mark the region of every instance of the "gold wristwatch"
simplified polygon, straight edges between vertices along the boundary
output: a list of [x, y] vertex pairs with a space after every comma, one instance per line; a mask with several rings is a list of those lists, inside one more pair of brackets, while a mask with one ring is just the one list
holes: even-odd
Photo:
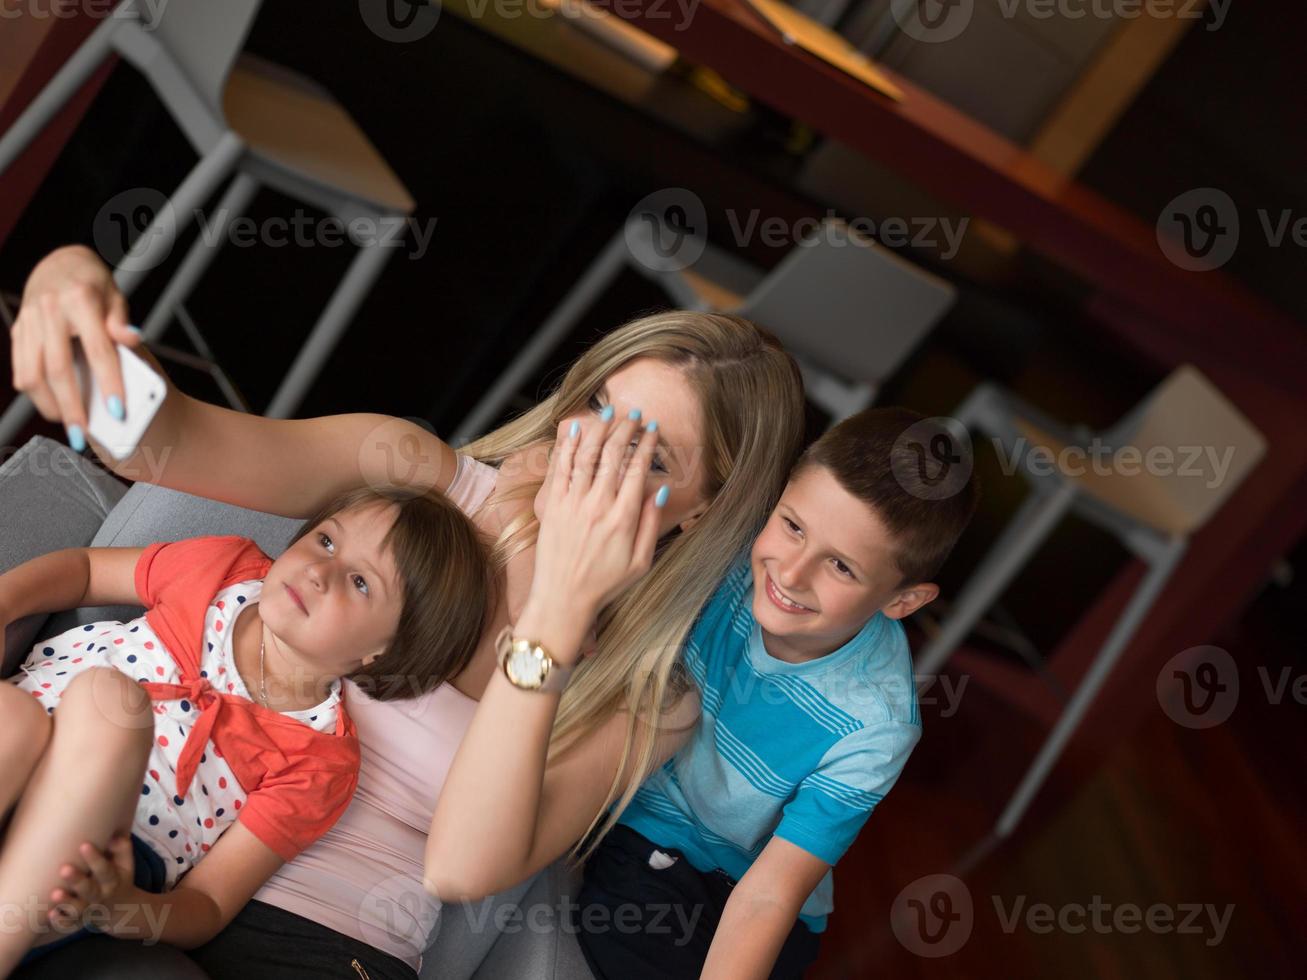
[[498, 662], [508, 680], [516, 687], [527, 691], [560, 692], [566, 687], [574, 668], [557, 663], [540, 644], [525, 638], [514, 637], [510, 626], [506, 626], [497, 637], [496, 646]]

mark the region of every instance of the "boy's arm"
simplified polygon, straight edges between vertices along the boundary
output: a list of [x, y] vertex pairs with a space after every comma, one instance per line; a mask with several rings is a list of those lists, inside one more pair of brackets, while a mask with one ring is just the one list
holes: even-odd
[[773, 836], [760, 855], [733, 890], [719, 923], [701, 976], [702, 980], [767, 978], [784, 943], [795, 924], [801, 907], [831, 866], [826, 862], [784, 839]]
[[[180, 882], [171, 892], [156, 894], [144, 891], [129, 883], [104, 902], [110, 912], [109, 921], [100, 926], [104, 931], [118, 938], [164, 942], [186, 949], [198, 947], [216, 936], [236, 915], [283, 863], [283, 859], [238, 821], [229, 827], [207, 855]], [[141, 914], [123, 915], [124, 908], [139, 908]]]
[[23, 563], [0, 576], [0, 623], [11, 621], [33, 613], [52, 612], [88, 605], [134, 605], [140, 603], [134, 580], [136, 564], [144, 548], [74, 548], [60, 550]]

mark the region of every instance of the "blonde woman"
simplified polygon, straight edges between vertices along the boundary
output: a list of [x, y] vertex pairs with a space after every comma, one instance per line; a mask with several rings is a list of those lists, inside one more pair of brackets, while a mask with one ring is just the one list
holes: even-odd
[[[196, 401], [173, 389], [135, 454], [112, 468], [139, 480], [162, 461], [156, 483], [250, 508], [299, 518], [349, 487], [422, 484], [444, 489], [493, 541], [505, 588], [469, 667], [447, 685], [399, 709], [358, 696], [352, 702], [364, 753], [359, 793], [334, 829], [278, 873], [224, 932], [196, 956], [214, 978], [277, 968], [279, 977], [317, 976], [351, 948], [372, 977], [413, 977], [440, 904], [432, 895], [398, 934], [383, 910], [412, 905], [414, 891], [451, 897], [493, 893], [522, 880], [574, 848], [592, 829], [609, 827], [643, 778], [677, 749], [697, 718], [697, 700], [677, 669], [678, 653], [697, 612], [765, 519], [800, 448], [803, 419], [801, 380], [794, 362], [774, 340], [739, 318], [673, 311], [636, 320], [606, 335], [577, 360], [554, 392], [533, 410], [458, 453], [417, 425], [378, 415], [347, 415], [290, 422], [249, 416]], [[496, 637], [519, 619], [530, 589], [551, 448], [558, 433], [608, 427], [614, 417], [647, 434], [650, 461], [643, 491], [663, 504], [651, 512], [656, 542], [648, 573], [605, 601], [569, 685], [547, 710], [514, 713], [499, 732], [498, 776], [523, 774], [480, 787], [472, 774], [460, 789], [484, 797], [479, 818], [503, 830], [495, 849], [464, 849], [462, 808], [432, 816], [452, 758], [497, 670]], [[15, 387], [29, 394], [44, 417], [66, 424], [75, 441], [85, 429], [84, 409], [69, 367], [71, 339], [80, 339], [106, 398], [122, 397], [111, 342], [139, 345], [108, 269], [88, 250], [73, 246], [48, 255], [30, 275], [12, 340]], [[569, 621], [590, 616], [589, 604], [579, 600]]]

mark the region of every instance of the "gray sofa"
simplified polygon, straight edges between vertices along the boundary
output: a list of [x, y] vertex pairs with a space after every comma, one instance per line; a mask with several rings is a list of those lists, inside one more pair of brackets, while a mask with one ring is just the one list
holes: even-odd
[[[251, 538], [273, 557], [282, 551], [297, 521], [242, 509], [144, 483], [127, 488], [97, 464], [50, 440], [36, 437], [0, 465], [0, 571], [48, 551], [77, 546], [134, 546], [204, 534], [241, 534]], [[559, 911], [574, 891], [576, 880], [557, 864], [509, 892], [477, 904], [443, 908], [439, 926], [424, 957], [422, 980], [502, 980], [548, 978], [591, 980], [574, 936], [560, 921]], [[80, 977], [96, 980], [151, 978], [202, 978], [206, 975], [180, 951], [95, 937], [52, 953], [16, 977]], [[77, 625], [104, 619], [128, 619], [141, 612], [132, 608], [87, 608], [21, 620], [6, 628], [2, 677], [12, 673], [36, 641]]]

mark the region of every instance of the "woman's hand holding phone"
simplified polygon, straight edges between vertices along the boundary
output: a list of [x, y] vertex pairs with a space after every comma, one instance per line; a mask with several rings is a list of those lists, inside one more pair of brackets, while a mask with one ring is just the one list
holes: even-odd
[[35, 267], [26, 283], [18, 316], [11, 332], [11, 355], [13, 388], [28, 395], [43, 418], [65, 424], [74, 449], [84, 449], [88, 421], [84, 396], [77, 379], [73, 341], [79, 340], [108, 412], [116, 420], [124, 417], [126, 400], [116, 343], [135, 348], [142, 342], [139, 333], [128, 326], [127, 302], [113, 280], [111, 270], [90, 250], [77, 245], [55, 250]]

